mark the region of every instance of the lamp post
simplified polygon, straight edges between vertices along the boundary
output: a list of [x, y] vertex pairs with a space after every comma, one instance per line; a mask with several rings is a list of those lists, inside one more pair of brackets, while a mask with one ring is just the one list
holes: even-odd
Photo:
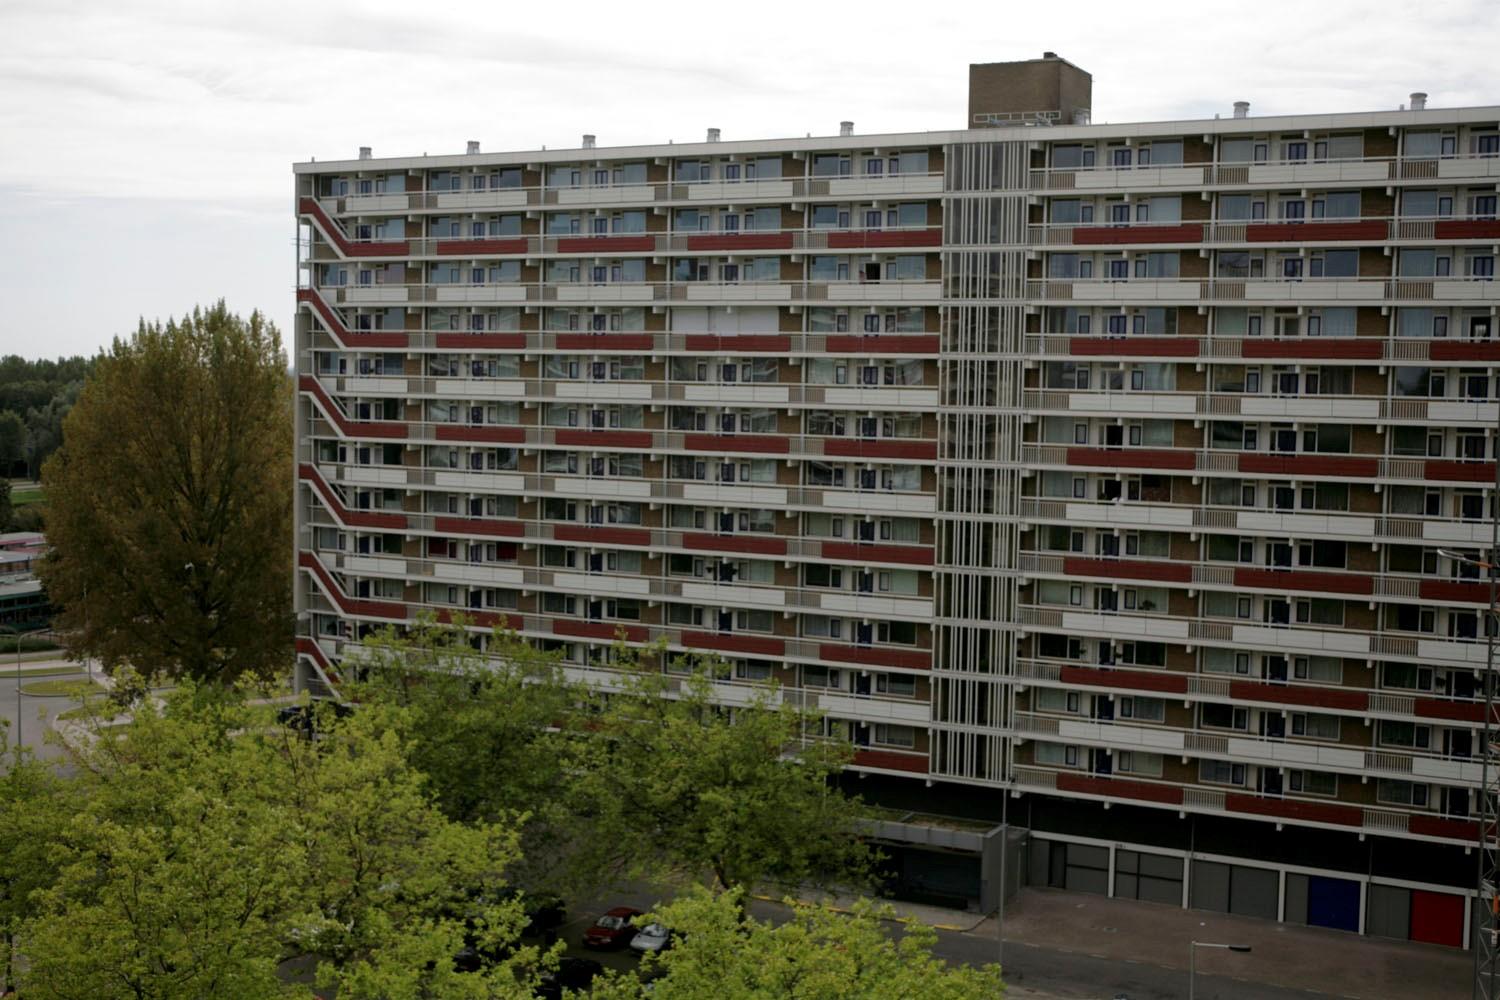
[[16, 724], [16, 745], [19, 746], [23, 741], [23, 727], [21, 681], [21, 647], [23, 638], [40, 634], [50, 631], [50, 627], [43, 627], [26, 631], [11, 627], [6, 628], [14, 637], [15, 644]]
[[1242, 953], [1248, 953], [1252, 951], [1251, 946], [1240, 944], [1217, 943], [1193, 941], [1190, 944], [1190, 976], [1188, 1000], [1194, 1000], [1196, 972], [1195, 964], [1197, 948], [1219, 949]]
[[1500, 917], [1500, 896], [1496, 893], [1500, 879], [1500, 857], [1495, 840], [1496, 802], [1491, 786], [1497, 777], [1492, 768], [1493, 721], [1496, 705], [1494, 677], [1497, 633], [1500, 629], [1500, 601], [1497, 596], [1496, 552], [1500, 552], [1500, 486], [1491, 498], [1492, 540], [1489, 560], [1479, 559], [1448, 549], [1437, 549], [1438, 555], [1483, 570], [1489, 589], [1486, 627], [1486, 659], [1483, 680], [1484, 704], [1479, 747], [1481, 778], [1477, 796], [1479, 809], [1478, 864], [1474, 934], [1471, 938], [1474, 962], [1472, 997], [1476, 1000], [1491, 1000], [1500, 995], [1497, 975], [1500, 971], [1500, 945], [1496, 932]]

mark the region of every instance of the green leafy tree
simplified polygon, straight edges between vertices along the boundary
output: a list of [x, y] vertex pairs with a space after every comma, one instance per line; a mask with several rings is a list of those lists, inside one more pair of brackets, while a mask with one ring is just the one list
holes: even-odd
[[76, 753], [80, 809], [53, 839], [59, 878], [35, 897], [40, 911], [24, 928], [22, 995], [47, 1000], [86, 997], [96, 1000], [307, 997], [310, 990], [277, 973], [288, 960], [317, 966], [317, 979], [346, 998], [519, 997], [528, 995], [524, 970], [538, 960], [529, 949], [482, 972], [459, 972], [452, 961], [469, 934], [501, 948], [514, 942], [522, 919], [518, 902], [501, 902], [505, 868], [515, 857], [515, 835], [502, 825], [457, 825], [443, 816], [406, 760], [401, 721], [375, 708], [342, 722], [323, 716], [319, 738], [309, 739], [272, 722], [271, 708], [250, 706], [216, 688], [187, 687], [160, 712], [143, 703], [126, 726], [100, 729]]
[[50, 551], [40, 570], [71, 654], [97, 657], [111, 670], [127, 664], [146, 680], [161, 675], [228, 683], [243, 675], [273, 676], [285, 671], [291, 652], [292, 393], [278, 333], [258, 312], [243, 320], [220, 303], [175, 322], [145, 324], [128, 340], [116, 339], [110, 352], [99, 358], [65, 423], [65, 443], [43, 466]]
[[0, 531], [7, 531], [12, 530], [15, 514], [11, 495], [12, 487], [9, 480], [0, 478]]
[[57, 876], [57, 863], [51, 849], [52, 840], [76, 807], [71, 784], [60, 779], [53, 769], [33, 756], [24, 744], [10, 744], [6, 727], [0, 725], [0, 930], [5, 950], [3, 975], [0, 979], [0, 995], [7, 995], [15, 986], [16, 944], [23, 925], [37, 913], [34, 893], [51, 885]]
[[590, 819], [597, 866], [635, 877], [674, 873], [709, 881], [720, 890], [748, 890], [763, 882], [857, 886], [868, 879], [873, 858], [860, 833], [865, 807], [836, 788], [834, 780], [851, 753], [846, 744], [804, 738], [817, 718], [782, 699], [779, 689], [769, 685], [722, 687], [726, 666], [712, 657], [683, 663], [678, 674], [640, 666], [628, 650], [617, 650], [623, 673], [606, 706], [593, 721], [592, 761], [578, 779], [580, 808]]
[[937, 936], [931, 928], [908, 922], [894, 938], [881, 922], [890, 912], [862, 902], [846, 915], [824, 906], [794, 904], [791, 918], [780, 924], [741, 918], [735, 892], [713, 896], [699, 892], [660, 908], [652, 917], [681, 934], [676, 946], [646, 960], [646, 969], [656, 976], [647, 995], [640, 979], [621, 978], [602, 983], [593, 990], [593, 1000], [631, 1000], [649, 995], [652, 1000], [696, 1000], [708, 996], [721, 1000], [990, 1000], [1003, 994], [999, 967], [950, 967], [931, 953]]
[[9, 476], [14, 474], [15, 466], [25, 458], [26, 426], [21, 416], [12, 410], [2, 410], [0, 414], [0, 476]]
[[367, 639], [352, 673], [366, 678], [349, 692], [360, 702], [398, 706], [410, 724], [407, 734], [412, 764], [427, 775], [434, 797], [450, 818], [462, 822], [492, 822], [521, 816], [521, 859], [515, 871], [519, 885], [555, 891], [592, 889], [596, 873], [572, 865], [577, 841], [587, 830], [570, 805], [570, 788], [583, 763], [585, 742], [578, 723], [590, 692], [567, 680], [557, 655], [540, 651], [510, 631], [494, 629], [483, 654], [474, 649], [461, 616], [444, 625], [427, 615], [403, 635], [388, 629]]

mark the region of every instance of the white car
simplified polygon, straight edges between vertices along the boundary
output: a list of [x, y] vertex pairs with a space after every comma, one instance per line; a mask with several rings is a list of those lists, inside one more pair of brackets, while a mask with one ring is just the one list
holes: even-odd
[[671, 944], [672, 932], [662, 924], [652, 923], [641, 928], [630, 943], [629, 948], [641, 954], [661, 952]]

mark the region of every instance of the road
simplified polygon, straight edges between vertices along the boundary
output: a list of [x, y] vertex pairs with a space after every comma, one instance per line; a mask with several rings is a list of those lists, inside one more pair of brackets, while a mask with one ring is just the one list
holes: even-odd
[[[44, 740], [52, 719], [62, 712], [77, 705], [77, 701], [66, 697], [39, 697], [22, 693], [18, 699], [14, 662], [0, 659], [0, 720], [7, 724], [10, 739], [14, 741], [19, 715], [21, 739], [43, 759], [54, 760], [64, 756], [64, 750], [55, 743], [48, 743]], [[65, 680], [83, 677], [83, 668], [79, 664], [58, 660], [54, 661], [23, 661], [20, 685], [43, 680]], [[27, 673], [48, 668], [73, 671], [40, 677]]]
[[[1067, 951], [1006, 941], [1004, 975], [1012, 996], [1029, 1000], [1106, 1000], [1122, 995], [1131, 1000], [1183, 1000], [1187, 995], [1187, 975], [1183, 969], [1095, 957], [1083, 952]], [[618, 904], [649, 910], [661, 898], [646, 890], [620, 892], [603, 901], [572, 910], [559, 936], [567, 944], [569, 953], [596, 959], [609, 968], [627, 971], [638, 962], [629, 952], [599, 953], [585, 950], [578, 944], [583, 931], [597, 915]], [[1199, 974], [1196, 984], [1196, 1000], [1314, 1000], [1334, 995], [1307, 990], [1284, 988], [1222, 976]], [[996, 939], [963, 931], [939, 930], [934, 953], [953, 964], [981, 965], [995, 961]], [[748, 909], [757, 919], [779, 921], [789, 914], [785, 905], [754, 899]], [[892, 924], [894, 932], [899, 935], [899, 926]]]

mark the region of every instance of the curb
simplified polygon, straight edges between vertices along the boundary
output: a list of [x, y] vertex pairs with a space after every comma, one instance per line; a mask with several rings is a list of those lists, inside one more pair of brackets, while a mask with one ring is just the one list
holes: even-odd
[[[921, 923], [938, 930], [965, 933], [970, 932], [986, 919], [986, 915], [979, 915], [972, 924], [964, 925], [941, 923], [929, 923], [917, 917], [897, 915], [880, 918], [887, 921], [898, 923]], [[830, 904], [826, 901], [809, 900], [794, 896], [797, 901], [807, 905], [823, 905], [833, 912], [847, 914], [853, 912], [848, 908]], [[758, 893], [750, 893], [751, 898], [759, 901], [780, 904], [785, 903], [787, 897], [775, 897]]]

